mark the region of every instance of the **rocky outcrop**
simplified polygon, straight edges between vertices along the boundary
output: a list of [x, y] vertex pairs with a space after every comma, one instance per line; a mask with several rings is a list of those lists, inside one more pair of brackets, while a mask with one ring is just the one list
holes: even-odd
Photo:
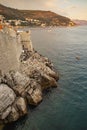
[[15, 100], [16, 96], [13, 90], [6, 85], [5, 84], [1, 84], [0, 87], [0, 117], [1, 119], [5, 119], [11, 111], [11, 106], [12, 104]]
[[[20, 64], [19, 65], [19, 69], [15, 70], [9, 70], [9, 71], [5, 73], [1, 67], [0, 76], [0, 123], [6, 123], [10, 122], [15, 121], [25, 114], [27, 114], [27, 107], [28, 105], [32, 105], [36, 106], [37, 105], [42, 101], [43, 97], [43, 90], [44, 90], [51, 87], [56, 87], [57, 85], [57, 80], [59, 79], [58, 74], [54, 71], [53, 66], [53, 65], [49, 60], [48, 58], [42, 56], [35, 51], [32, 46], [31, 42], [28, 37], [29, 33], [27, 32], [20, 33], [15, 36], [14, 39], [16, 39], [18, 43], [20, 43], [23, 47], [19, 60]], [[9, 34], [12, 40], [13, 37], [14, 36]]]

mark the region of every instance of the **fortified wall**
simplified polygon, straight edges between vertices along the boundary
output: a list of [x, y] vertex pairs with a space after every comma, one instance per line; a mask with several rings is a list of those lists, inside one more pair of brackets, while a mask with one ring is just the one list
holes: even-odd
[[3, 124], [11, 122], [18, 120], [21, 116], [23, 116], [29, 112], [30, 112], [28, 108], [29, 105], [35, 106], [39, 104], [42, 101], [43, 97], [43, 90], [45, 90], [51, 87], [57, 87], [57, 80], [59, 79], [58, 75], [54, 70], [53, 65], [47, 57], [42, 56], [34, 50], [31, 42], [29, 32], [17, 32], [11, 28], [7, 28], [7, 27], [0, 31], [0, 123]]

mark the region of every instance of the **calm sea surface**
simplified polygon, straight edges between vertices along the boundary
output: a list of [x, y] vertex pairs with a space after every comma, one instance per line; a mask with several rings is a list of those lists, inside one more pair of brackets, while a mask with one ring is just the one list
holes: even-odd
[[8, 126], [9, 127], [4, 128], [4, 130], [87, 130], [87, 26], [78, 26], [80, 27], [64, 28], [52, 28], [51, 30], [47, 28], [45, 29], [35, 28], [37, 29], [31, 29], [31, 37], [33, 44], [34, 48], [43, 55], [47, 56], [53, 62], [56, 69], [59, 73], [60, 75], [60, 79], [58, 83], [58, 88], [53, 89], [44, 96], [44, 99], [42, 103], [38, 106], [32, 110], [29, 110], [29, 112], [28, 116], [27, 116], [13, 124]]

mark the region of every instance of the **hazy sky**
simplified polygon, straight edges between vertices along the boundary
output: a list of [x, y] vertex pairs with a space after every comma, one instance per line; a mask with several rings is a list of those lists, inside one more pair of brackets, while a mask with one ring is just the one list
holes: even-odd
[[87, 0], [0, 0], [0, 3], [10, 7], [21, 9], [37, 10], [48, 10], [53, 11], [61, 15], [63, 15], [69, 17], [73, 19], [83, 19], [87, 20]]

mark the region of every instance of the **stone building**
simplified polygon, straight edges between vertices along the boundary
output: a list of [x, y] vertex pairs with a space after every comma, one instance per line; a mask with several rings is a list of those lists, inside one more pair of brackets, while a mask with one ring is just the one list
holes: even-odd
[[33, 47], [30, 39], [30, 31], [24, 31], [19, 33], [20, 35], [19, 34], [20, 38], [20, 42], [21, 42], [23, 47], [26, 49], [26, 47], [29, 51], [33, 51]]

